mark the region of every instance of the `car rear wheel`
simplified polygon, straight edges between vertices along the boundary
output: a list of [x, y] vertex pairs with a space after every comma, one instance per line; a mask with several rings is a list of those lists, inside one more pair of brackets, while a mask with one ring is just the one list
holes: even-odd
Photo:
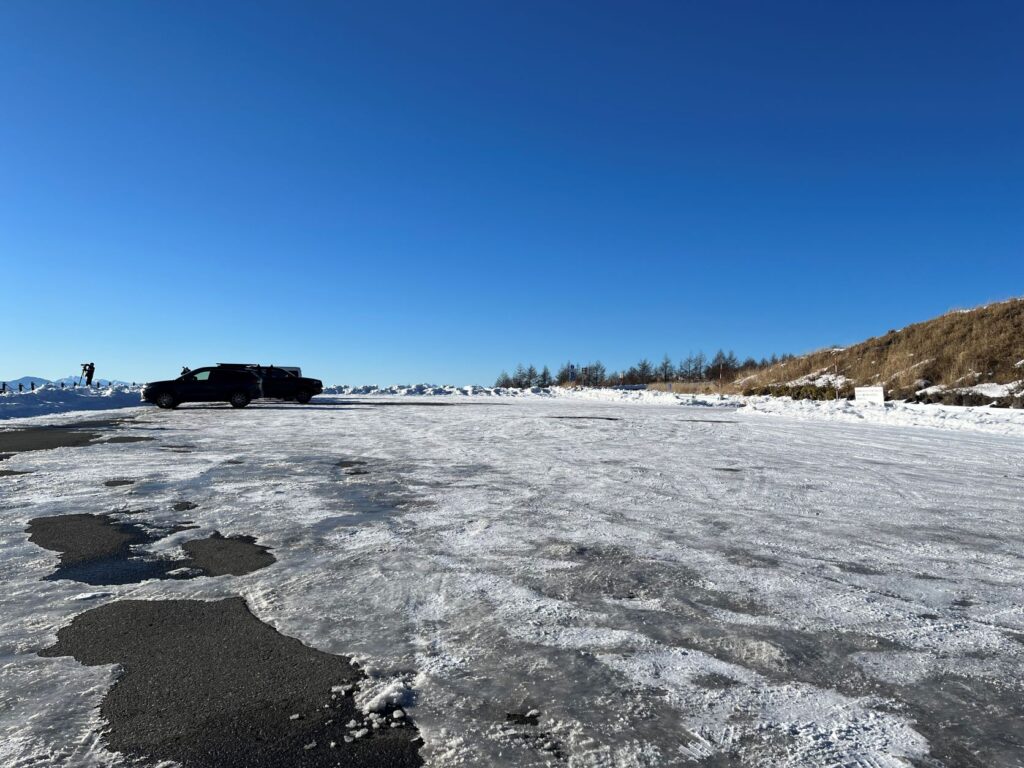
[[243, 391], [238, 391], [231, 394], [229, 401], [232, 407], [237, 408], [245, 408], [251, 401], [250, 395]]
[[309, 403], [311, 399], [311, 395], [308, 391], [300, 390], [295, 394], [295, 398], [297, 402], [301, 404], [305, 404]]
[[177, 407], [178, 403], [173, 394], [169, 393], [163, 393], [158, 396], [156, 400], [158, 407], [165, 409], [173, 409]]

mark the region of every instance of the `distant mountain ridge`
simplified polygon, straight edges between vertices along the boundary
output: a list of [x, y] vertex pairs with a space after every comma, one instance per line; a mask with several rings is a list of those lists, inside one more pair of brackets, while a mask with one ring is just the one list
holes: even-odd
[[883, 385], [896, 397], [909, 397], [926, 389], [983, 389], [987, 384], [993, 392], [999, 384], [1008, 392], [1024, 387], [1024, 298], [1015, 298], [966, 310], [954, 310], [933, 319], [907, 326], [844, 348], [823, 349], [779, 363], [737, 381], [736, 385], [745, 390], [781, 386], [841, 387]]
[[41, 377], [31, 376], [24, 376], [17, 379], [10, 380], [6, 380], [8, 389], [17, 389], [20, 384], [27, 388], [33, 383], [38, 387], [50, 383], [50, 380]]

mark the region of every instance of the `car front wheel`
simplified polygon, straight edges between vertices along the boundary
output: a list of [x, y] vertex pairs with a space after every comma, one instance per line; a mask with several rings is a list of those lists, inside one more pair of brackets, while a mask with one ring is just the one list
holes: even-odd
[[173, 394], [169, 393], [162, 393], [156, 398], [156, 403], [160, 408], [167, 409], [172, 409], [176, 408], [178, 404]]
[[300, 391], [295, 394], [295, 398], [298, 403], [302, 404], [306, 404], [310, 402], [311, 398], [311, 394], [306, 391]]
[[245, 408], [251, 401], [251, 397], [245, 392], [239, 391], [232, 394], [229, 399], [231, 406], [235, 408]]

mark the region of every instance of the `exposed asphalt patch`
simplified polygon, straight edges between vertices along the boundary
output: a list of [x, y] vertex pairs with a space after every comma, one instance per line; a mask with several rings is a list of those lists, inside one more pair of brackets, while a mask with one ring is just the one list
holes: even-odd
[[359, 459], [344, 459], [337, 462], [335, 466], [344, 470], [344, 474], [348, 476], [357, 476], [370, 474], [369, 470], [364, 468], [367, 462]]
[[713, 672], [696, 676], [692, 681], [697, 685], [704, 688], [714, 690], [721, 690], [730, 688], [739, 684], [738, 681], [719, 673]]
[[15, 453], [39, 450], [47, 450], [64, 447], [79, 447], [92, 444], [108, 431], [116, 428], [126, 422], [125, 418], [90, 420], [61, 425], [50, 425], [4, 430], [0, 431], [0, 458], [6, 458]]
[[132, 547], [152, 543], [160, 537], [135, 524], [119, 522], [108, 515], [72, 514], [34, 518], [28, 525], [29, 540], [41, 547], [61, 553], [59, 567], [46, 580], [68, 579], [94, 585], [127, 584], [155, 578], [173, 578], [167, 573], [181, 566], [170, 561], [133, 557]]
[[7, 477], [27, 474], [31, 474], [31, 470], [20, 471], [14, 470], [0, 470], [0, 477]]
[[537, 726], [539, 722], [539, 713], [532, 711], [525, 713], [506, 713], [506, 722], [512, 723], [518, 725]]
[[187, 511], [195, 509], [198, 507], [198, 504], [190, 501], [179, 501], [172, 504], [172, 509], [177, 512]]
[[276, 558], [268, 552], [268, 548], [255, 543], [256, 539], [250, 536], [224, 537], [215, 531], [209, 538], [192, 540], [183, 543], [182, 548], [188, 553], [191, 567], [201, 569], [207, 576], [236, 575], [244, 575], [268, 566], [276, 562]]
[[150, 544], [168, 535], [195, 527], [182, 524], [154, 532], [138, 524], [118, 521], [109, 515], [74, 514], [34, 518], [28, 525], [29, 540], [41, 547], [61, 553], [59, 566], [46, 580], [71, 580], [94, 585], [110, 585], [136, 583], [151, 579], [186, 579], [200, 576], [241, 575], [266, 567], [277, 559], [249, 536], [225, 537], [216, 532], [206, 539], [195, 539], [181, 544], [190, 557], [183, 559], [168, 559], [139, 554], [132, 548]]
[[54, 427], [34, 427], [34, 428], [5, 431], [0, 432], [0, 451], [14, 453], [41, 450], [47, 450], [64, 447], [79, 447], [88, 445], [100, 437], [100, 432]]
[[117, 487], [131, 485], [137, 481], [130, 479], [114, 479], [103, 482], [106, 487]]
[[244, 464], [244, 461], [240, 459], [230, 459], [225, 461], [225, 464], [238, 465]]
[[884, 575], [885, 572], [866, 564], [854, 562], [835, 562], [836, 567], [845, 572], [863, 575]]
[[739, 468], [729, 467], [713, 467], [712, 469], [715, 471], [725, 472], [732, 473], [739, 473], [743, 470]]
[[[347, 400], [338, 401], [337, 405], [358, 406], [366, 408], [375, 407], [498, 407], [507, 407], [508, 403], [490, 402], [459, 403], [455, 402], [417, 401], [378, 401]], [[326, 404], [319, 404], [319, 408], [331, 407]]]
[[116, 436], [103, 441], [106, 443], [132, 443], [148, 441], [153, 441], [155, 438], [142, 436]]
[[[343, 766], [398, 768], [423, 765], [417, 751], [421, 743], [415, 726], [390, 705], [378, 714], [378, 729], [355, 707], [352, 696], [331, 689], [359, 685], [363, 677], [348, 659], [318, 651], [280, 633], [252, 616], [241, 597], [211, 602], [184, 600], [114, 602], [84, 612], [59, 631], [56, 645], [39, 652], [42, 657], [72, 656], [87, 666], [119, 664], [123, 672], [101, 703], [100, 714], [110, 724], [104, 735], [110, 749], [138, 759], [175, 761], [188, 768], [255, 768]], [[357, 729], [346, 726], [354, 718]]]
[[569, 420], [592, 420], [615, 421], [621, 421], [621, 417], [595, 416], [549, 416], [548, 419]]

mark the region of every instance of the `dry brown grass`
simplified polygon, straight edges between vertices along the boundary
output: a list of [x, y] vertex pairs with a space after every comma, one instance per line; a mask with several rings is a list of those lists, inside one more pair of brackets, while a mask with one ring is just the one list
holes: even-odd
[[[671, 391], [675, 393], [688, 394], [716, 394], [720, 392], [725, 393], [736, 393], [740, 389], [732, 382], [723, 382], [721, 390], [717, 381], [713, 382], [709, 381], [699, 382], [677, 382], [671, 382]], [[669, 391], [669, 384], [661, 382], [656, 382], [648, 385], [647, 389], [652, 390], [665, 391]]]
[[955, 310], [936, 318], [873, 338], [840, 351], [820, 350], [758, 372], [741, 383], [745, 389], [789, 382], [812, 374], [837, 371], [859, 385], [882, 384], [893, 390], [912, 389], [923, 382], [948, 386], [966, 386], [981, 382], [1006, 383], [1024, 378], [1024, 367], [1018, 369], [1015, 364], [1024, 359], [1024, 299], [1018, 298], [969, 310]]

